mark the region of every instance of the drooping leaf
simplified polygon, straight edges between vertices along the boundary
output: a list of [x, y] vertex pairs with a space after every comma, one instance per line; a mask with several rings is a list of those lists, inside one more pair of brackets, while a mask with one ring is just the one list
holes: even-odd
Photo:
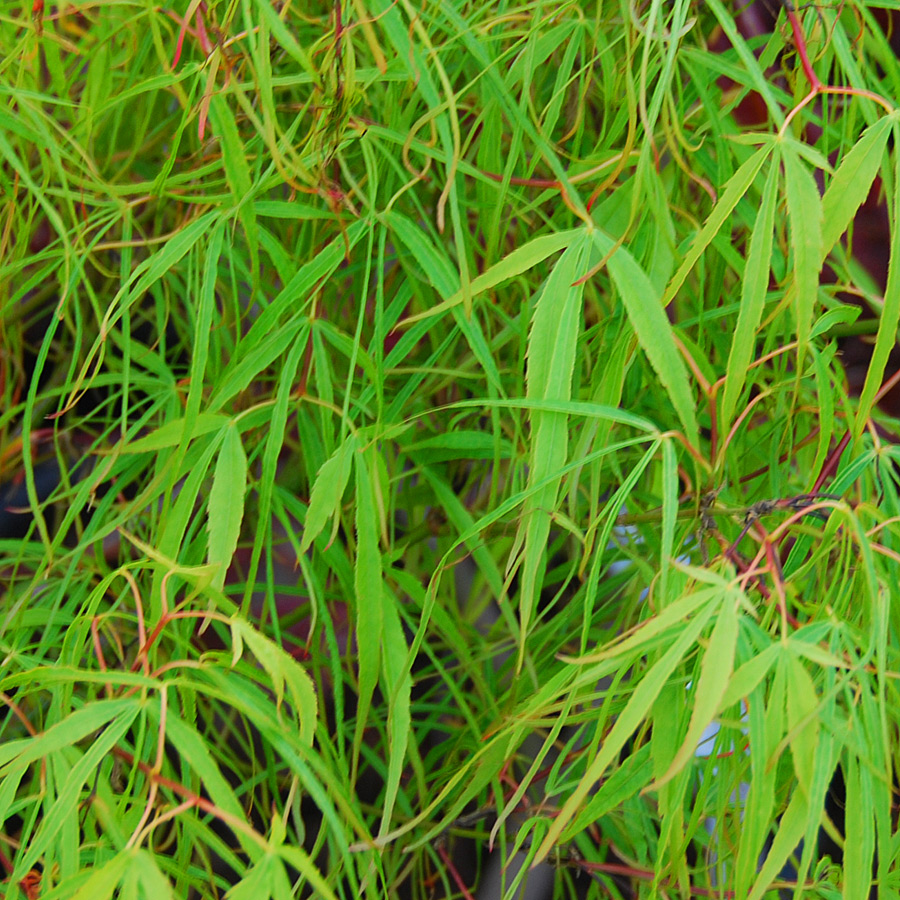
[[382, 651], [385, 600], [376, 505], [375, 473], [369, 462], [369, 454], [359, 449], [355, 455], [356, 519], [356, 557], [354, 567], [355, 613], [355, 629], [358, 657], [358, 704], [356, 728], [353, 745], [354, 772], [373, 694], [378, 680]]
[[[588, 245], [589, 235], [583, 231], [561, 257], [547, 281], [536, 305], [529, 332], [527, 355], [526, 398], [533, 401], [568, 401], [571, 397], [576, 343], [581, 330], [583, 285], [574, 284]], [[539, 492], [529, 497], [523, 510], [517, 545], [522, 547], [522, 571], [519, 601], [520, 631], [518, 665], [520, 670], [524, 660], [524, 645], [540, 585], [550, 527], [550, 511], [554, 510], [562, 477], [557, 475], [567, 460], [569, 421], [565, 413], [537, 408], [532, 413], [532, 436], [530, 459], [529, 484], [544, 484]]]
[[241, 654], [243, 645], [248, 647], [265, 670], [271, 681], [271, 687], [275, 695], [277, 706], [279, 710], [285, 697], [285, 686], [298, 723], [301, 740], [308, 746], [312, 745], [317, 719], [318, 705], [315, 687], [311, 678], [300, 664], [289, 654], [247, 621], [239, 617], [232, 617], [230, 624], [234, 645], [233, 666]]
[[762, 146], [734, 173], [725, 186], [716, 204], [692, 243], [682, 262], [670, 280], [662, 299], [662, 306], [667, 307], [682, 287], [689, 273], [716, 236], [741, 199], [746, 194], [766, 160], [773, 151], [774, 145], [771, 141]]
[[563, 835], [586, 797], [621, 750], [625, 743], [645, 718], [667, 680], [686, 654], [715, 611], [717, 604], [709, 603], [705, 608], [700, 610], [692, 620], [686, 624], [669, 648], [650, 669], [641, 675], [627, 704], [604, 742], [599, 752], [553, 821], [538, 851], [537, 859], [544, 859]]
[[[900, 322], [900, 225], [897, 220], [900, 215], [900, 153], [894, 153], [894, 192], [890, 201], [892, 220], [890, 232], [890, 255], [887, 281], [874, 349], [870, 358], [863, 387], [860, 396], [853, 432], [856, 439], [861, 435], [872, 409], [875, 397], [882, 383], [889, 357], [896, 343], [898, 326]], [[893, 132], [895, 147], [900, 141], [900, 124], [893, 118]]]
[[728, 359], [722, 405], [722, 420], [726, 427], [732, 422], [737, 402], [748, 375], [748, 366], [752, 358], [769, 284], [779, 169], [778, 165], [772, 165], [767, 176], [760, 205], [750, 238], [750, 244], [741, 287], [740, 309]]
[[232, 424], [225, 428], [211, 487], [207, 512], [208, 550], [208, 564], [219, 567], [213, 579], [213, 586], [221, 590], [224, 585], [225, 577], [237, 547], [243, 518], [247, 478], [247, 461], [238, 429]]
[[703, 733], [713, 720], [718, 711], [732, 675], [739, 622], [735, 597], [726, 597], [723, 602], [702, 661], [699, 678], [693, 700], [690, 723], [684, 740], [666, 772], [649, 788], [656, 790], [676, 776], [694, 755]]
[[329, 518], [335, 517], [339, 512], [342, 499], [348, 483], [354, 457], [358, 449], [358, 442], [355, 434], [349, 434], [319, 470], [313, 483], [307, 514], [303, 527], [303, 536], [299, 551], [304, 554], [321, 532]]
[[[624, 246], [619, 246], [609, 259], [607, 265], [640, 344], [666, 391], [691, 443], [697, 445], [699, 438], [699, 432], [688, 372], [676, 346], [672, 326], [648, 276]], [[601, 254], [606, 255], [614, 248], [614, 242], [597, 228], [593, 233], [594, 242]]]
[[831, 250], [849, 227], [854, 216], [867, 197], [883, 159], [893, 120], [887, 115], [865, 130], [858, 140], [843, 157], [822, 198], [823, 223], [821, 248], [823, 257]]
[[809, 340], [818, 292], [822, 253], [822, 202], [814, 179], [791, 144], [783, 143], [781, 154], [785, 169], [786, 195], [794, 264], [794, 277], [795, 291], [793, 296], [797, 334], [799, 344], [798, 357], [801, 363]]

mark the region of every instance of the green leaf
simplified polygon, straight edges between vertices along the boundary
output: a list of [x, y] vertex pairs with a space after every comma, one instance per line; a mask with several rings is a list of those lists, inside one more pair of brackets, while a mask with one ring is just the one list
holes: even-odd
[[280, 860], [272, 853], [266, 853], [253, 865], [239, 882], [229, 889], [225, 896], [226, 900], [269, 900], [273, 896], [276, 873], [276, 869], [281, 866]]
[[385, 692], [388, 698], [388, 767], [385, 785], [379, 836], [388, 835], [405, 762], [407, 749], [411, 734], [411, 696], [412, 680], [407, 665], [408, 648], [397, 607], [398, 600], [385, 589], [383, 612], [383, 647], [382, 660]]
[[280, 710], [287, 686], [290, 701], [298, 723], [301, 741], [308, 746], [312, 746], [317, 721], [318, 705], [314, 683], [303, 667], [288, 653], [259, 631], [250, 623], [239, 617], [232, 617], [230, 624], [234, 645], [233, 666], [242, 653], [244, 643], [251, 650], [271, 680], [271, 687], [276, 697], [276, 707]]
[[[583, 320], [582, 301], [583, 285], [573, 284], [586, 256], [589, 234], [583, 230], [580, 236], [562, 255], [545, 284], [534, 310], [527, 344], [526, 398], [539, 404], [545, 400], [567, 402], [571, 397], [576, 345]], [[544, 565], [552, 511], [556, 508], [557, 498], [562, 478], [560, 471], [567, 461], [569, 420], [566, 414], [537, 407], [532, 413], [532, 438], [529, 462], [529, 485], [544, 485], [527, 499], [523, 511], [516, 546], [524, 544], [519, 602], [520, 633], [517, 672], [524, 663], [525, 641], [529, 627]]]
[[792, 794], [787, 807], [780, 821], [770, 849], [763, 864], [759, 867], [758, 876], [746, 900], [760, 900], [769, 890], [772, 883], [796, 849], [805, 832], [810, 811], [806, 795], [799, 790]]
[[96, 700], [75, 711], [36, 736], [12, 741], [5, 741], [0, 747], [0, 774], [5, 775], [12, 771], [20, 771], [38, 760], [42, 759], [78, 742], [120, 716], [127, 715], [134, 707], [134, 700], [130, 698], [111, 700]]
[[[536, 237], [512, 251], [484, 272], [472, 280], [469, 291], [469, 297], [474, 297], [530, 270], [553, 254], [570, 246], [583, 234], [583, 228], [577, 228]], [[430, 309], [404, 320], [404, 325], [408, 325], [420, 319], [441, 314], [464, 302], [465, 292], [460, 290]]]
[[259, 273], [259, 260], [258, 256], [259, 238], [257, 227], [256, 214], [253, 202], [254, 188], [249, 166], [247, 162], [245, 144], [240, 135], [226, 96], [217, 90], [210, 99], [209, 118], [213, 129], [219, 138], [222, 151], [222, 160], [227, 182], [245, 232], [250, 258], [250, 270], [254, 283]]
[[342, 499], [349, 479], [353, 459], [358, 449], [358, 441], [355, 434], [349, 434], [320, 468], [313, 484], [307, 514], [303, 524], [303, 536], [299, 551], [304, 554], [322, 530], [329, 518], [335, 517], [335, 527], [340, 512]]
[[65, 780], [57, 789], [56, 797], [41, 821], [37, 831], [23, 852], [17, 856], [13, 881], [17, 881], [39, 861], [61, 829], [77, 815], [84, 786], [95, 774], [102, 761], [130, 729], [140, 710], [140, 705], [136, 696], [103, 728], [83, 754], [67, 773]]
[[[629, 738], [646, 717], [659, 693], [691, 647], [715, 611], [717, 604], [711, 602], [690, 621], [686, 623], [669, 648], [649, 670], [641, 675], [627, 704], [609, 734], [605, 739], [599, 752], [553, 821], [538, 851], [537, 860], [546, 858], [568, 827], [571, 820], [575, 817], [588, 794], [600, 779], [609, 765], [618, 755]], [[570, 829], [567, 833], [568, 840], [573, 836]]]
[[[889, 357], [896, 344], [898, 327], [900, 323], [900, 153], [894, 152], [895, 163], [893, 184], [894, 190], [890, 205], [891, 226], [890, 231], [890, 256], [887, 281], [875, 345], [869, 361], [864, 385], [860, 395], [853, 431], [854, 439], [859, 438], [870, 415], [876, 394], [882, 383]], [[892, 118], [894, 142], [895, 147], [900, 146], [900, 127], [896, 118]]]
[[789, 738], [794, 767], [800, 789], [810, 798], [818, 737], [818, 720], [817, 711], [819, 700], [814, 684], [802, 661], [795, 656], [791, 656], [788, 668], [787, 719]]
[[229, 418], [223, 414], [213, 413], [200, 413], [194, 420], [187, 436], [185, 435], [187, 418], [179, 418], [167, 422], [150, 434], [129, 443], [125, 443], [122, 449], [122, 453], [138, 453], [153, 452], [178, 445], [185, 436], [189, 440], [220, 429], [229, 423]]
[[[620, 245], [609, 259], [607, 265], [611, 276], [618, 290], [630, 321], [640, 344], [666, 391], [691, 443], [696, 447], [699, 443], [699, 429], [688, 373], [675, 342], [673, 328], [648, 276], [626, 249]], [[603, 255], [608, 254], [615, 245], [614, 241], [597, 228], [593, 233], [594, 243]]]
[[377, 516], [375, 475], [367, 460], [373, 451], [358, 450], [355, 456], [356, 510], [356, 536], [357, 544], [354, 571], [356, 634], [358, 658], [358, 702], [356, 728], [353, 745], [354, 776], [371, 701], [378, 679], [381, 658], [384, 623], [384, 605], [385, 601]]
[[153, 855], [141, 847], [133, 856], [132, 864], [137, 871], [139, 882], [143, 890], [144, 896], [156, 900], [175, 900], [175, 895], [168, 879], [159, 868]]
[[746, 194], [766, 160], [774, 148], [774, 143], [766, 143], [755, 152], [734, 174], [727, 183], [716, 204], [692, 243], [684, 259], [670, 281], [662, 299], [662, 306], [667, 307], [682, 287], [690, 271], [716, 236], [741, 199]]
[[725, 597], [700, 667], [700, 675], [694, 696], [689, 727], [684, 740], [666, 772], [649, 789], [656, 790], [676, 776], [694, 755], [703, 733], [713, 720], [719, 709], [732, 675], [738, 631], [738, 601], [733, 597]]
[[790, 143], [784, 142], [781, 148], [781, 154], [785, 169], [787, 204], [794, 263], [794, 275], [795, 291], [793, 298], [799, 347], [798, 358], [800, 366], [809, 340], [818, 292], [822, 255], [822, 202], [814, 179]]
[[647, 742], [634, 752], [627, 755], [622, 762], [602, 783], [595, 794], [573, 820], [571, 827], [573, 831], [579, 831], [589, 826], [611, 811], [622, 807], [625, 802], [639, 793], [653, 778], [653, 761], [651, 757], [651, 744]]
[[208, 503], [207, 520], [208, 542], [208, 564], [218, 567], [212, 583], [219, 591], [223, 588], [226, 574], [236, 550], [241, 531], [247, 482], [247, 462], [238, 428], [232, 423], [224, 429], [223, 440], [215, 469]]
[[658, 640], [670, 630], [678, 630], [683, 620], [694, 613], [697, 609], [722, 592], [717, 587], [688, 593], [663, 608], [661, 612], [644, 622], [629, 635], [619, 640], [614, 640], [603, 650], [573, 659], [568, 661], [581, 665], [589, 664], [624, 655], [640, 648], [645, 647]]
[[[214, 759], [206, 740], [192, 725], [184, 721], [170, 706], [167, 711], [165, 723], [166, 737], [170, 744], [177, 749], [180, 761], [195, 772], [209, 798], [215, 805], [233, 818], [235, 825], [244, 824], [246, 828], [234, 827], [233, 831], [242, 850], [255, 862], [263, 853], [259, 840], [254, 840], [249, 833], [252, 827], [236, 795]], [[159, 725], [159, 710], [153, 710], [155, 721]]]
[[859, 139], [842, 159], [822, 198], [823, 223], [822, 232], [822, 261], [846, 231], [857, 211], [867, 198], [882, 161], [894, 118], [887, 115], [865, 130]]
[[138, 850], [134, 849], [122, 850], [103, 864], [94, 868], [89, 877], [71, 897], [71, 900], [107, 900], [118, 895], [114, 893], [125, 873], [130, 870]]
[[748, 370], [756, 343], [757, 334], [763, 311], [769, 282], [779, 170], [778, 165], [772, 165], [767, 176], [760, 207], [751, 234], [748, 255], [741, 287], [740, 309], [728, 359], [722, 406], [722, 422], [726, 432], [733, 419], [737, 402], [747, 378]]

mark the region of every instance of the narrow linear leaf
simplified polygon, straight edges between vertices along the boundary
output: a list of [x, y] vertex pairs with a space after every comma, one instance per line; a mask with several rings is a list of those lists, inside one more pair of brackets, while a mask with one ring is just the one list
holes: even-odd
[[301, 741], [308, 746], [312, 745], [316, 725], [318, 706], [314, 683], [307, 672], [294, 658], [244, 619], [235, 616], [230, 622], [234, 647], [232, 666], [236, 663], [244, 644], [251, 650], [270, 678], [278, 709], [282, 705], [286, 686], [299, 726]]
[[799, 658], [792, 656], [788, 668], [787, 716], [788, 732], [794, 767], [800, 789], [810, 798], [811, 793], [816, 751], [818, 743], [818, 719], [816, 712], [819, 703], [815, 686], [803, 663]]
[[303, 536], [299, 551], [304, 554], [321, 532], [329, 518], [339, 513], [342, 498], [349, 480], [352, 462], [359, 445], [355, 435], [351, 434], [339, 445], [331, 456], [320, 468], [316, 476], [312, 489], [306, 518], [303, 524]]
[[[900, 320], [900, 217], [900, 153], [894, 153], [894, 192], [891, 202], [891, 221], [890, 256], [887, 281], [875, 345], [870, 359], [865, 381], [860, 397], [854, 428], [854, 439], [859, 438], [870, 415], [876, 394], [882, 383], [889, 356], [896, 343], [898, 324]], [[900, 125], [895, 119], [893, 124], [894, 146], [900, 146]]]
[[809, 339], [818, 291], [822, 241], [822, 203], [814, 178], [799, 157], [795, 149], [788, 142], [782, 145], [782, 157], [785, 169], [787, 204], [792, 248], [794, 256], [794, 280], [796, 287], [793, 299], [795, 310], [797, 336], [799, 344], [798, 356], [801, 361]]
[[376, 510], [374, 474], [367, 461], [365, 453], [360, 450], [355, 455], [356, 515], [356, 533], [357, 547], [354, 574], [356, 633], [359, 673], [358, 678], [358, 704], [356, 728], [353, 744], [354, 774], [371, 701], [378, 679], [384, 623], [384, 594], [381, 556], [378, 543], [379, 529]]
[[0, 771], [5, 776], [11, 771], [21, 770], [32, 764], [82, 740], [91, 733], [101, 728], [133, 708], [133, 701], [129, 698], [123, 699], [94, 701], [67, 716], [36, 737], [4, 742], [0, 747]]
[[[666, 391], [691, 443], [696, 446], [699, 442], [699, 429], [687, 370], [677, 348], [671, 323], [647, 274], [624, 247], [619, 247], [610, 258], [607, 265], [611, 276], [620, 294], [628, 316], [640, 344]], [[614, 248], [614, 242], [598, 228], [593, 231], [594, 243], [604, 256]]]
[[857, 211], [867, 197], [883, 159], [893, 119], [887, 115], [868, 128], [844, 157], [829, 184], [822, 199], [823, 218], [822, 241], [822, 259], [832, 249], [848, 228]]
[[[479, 294], [490, 290], [505, 281], [515, 277], [531, 269], [553, 254], [570, 246], [584, 229], [578, 228], [537, 237], [512, 251], [471, 282], [469, 294], [473, 298]], [[466, 292], [456, 291], [447, 299], [428, 310], [403, 320], [401, 324], [404, 328], [423, 318], [439, 315], [464, 302]]]
[[182, 259], [209, 230], [219, 217], [218, 212], [209, 212], [199, 217], [174, 235], [163, 245], [162, 249], [137, 267], [127, 285], [123, 286], [113, 299], [108, 308], [102, 324], [103, 331], [91, 351], [91, 359], [102, 343], [102, 336], [122, 314], [120, 302], [126, 307], [139, 298], [145, 295], [156, 282]]
[[640, 679], [628, 703], [603, 743], [600, 751], [552, 823], [537, 853], [537, 861], [543, 860], [552, 850], [573, 818], [577, 815], [579, 808], [612, 761], [616, 758], [628, 739], [646, 717], [656, 698], [674, 671], [693, 644], [715, 611], [716, 603], [710, 603], [706, 608], [701, 610], [694, 619], [688, 622], [667, 651]]
[[773, 150], [774, 143], [766, 143], [755, 152], [734, 174], [729, 180], [713, 209], [695, 238], [684, 259], [670, 281], [662, 299], [662, 307], [667, 307], [677, 294], [694, 265], [716, 236], [741, 199], [746, 194], [766, 160]]
[[13, 882], [17, 881], [38, 862], [51, 845], [56, 836], [73, 817], [77, 815], [83, 787], [96, 772], [104, 758], [123, 737], [132, 725], [140, 709], [139, 704], [135, 701], [123, 710], [116, 718], [100, 731], [96, 738], [69, 771], [63, 784], [59, 785], [56, 797], [43, 818], [36, 834], [16, 860], [16, 870], [13, 874]]
[[[152, 433], [130, 443], [126, 443], [122, 448], [122, 453], [136, 453], [153, 452], [170, 447], [177, 446], [185, 435], [186, 418], [179, 418], [166, 423]], [[205, 412], [199, 414], [194, 420], [187, 440], [195, 438], [223, 428], [229, 421], [228, 417], [222, 414]]]
[[741, 837], [735, 868], [735, 887], [736, 897], [748, 894], [759, 869], [759, 860], [769, 836], [775, 807], [775, 777], [772, 765], [785, 729], [786, 675], [788, 655], [780, 645], [771, 645], [778, 648], [773, 682], [767, 692], [763, 685], [748, 697], [748, 715], [751, 774], [746, 803], [745, 824]]
[[226, 96], [218, 91], [211, 96], [210, 109], [210, 122], [219, 139], [222, 151], [222, 160], [226, 178], [246, 236], [250, 257], [251, 273], [255, 279], [259, 274], [258, 256], [259, 239], [255, 209], [252, 200], [254, 192], [250, 169], [247, 161], [245, 145], [240, 135]]
[[691, 718], [686, 736], [665, 774], [647, 789], [657, 790], [677, 775], [694, 755], [704, 731], [712, 721], [719, 710], [733, 671], [739, 620], [737, 603], [733, 597], [726, 597], [724, 601], [701, 664], [701, 672], [697, 683]]
[[843, 863], [844, 875], [843, 900], [866, 900], [871, 896], [870, 891], [872, 884], [872, 866], [875, 853], [875, 836], [874, 832], [875, 810], [872, 800], [876, 790], [870, 772], [853, 754], [848, 754], [844, 764], [844, 773], [846, 789], [846, 800], [844, 830], [848, 838], [845, 843]]
[[390, 832], [391, 821], [405, 762], [411, 727], [411, 696], [412, 680], [407, 665], [408, 648], [396, 604], [397, 600], [385, 588], [383, 629], [384, 643], [382, 656], [385, 692], [388, 697], [388, 768], [382, 807], [382, 814], [379, 836], [384, 836]]
[[281, 857], [307, 880], [323, 900], [338, 900], [332, 887], [325, 879], [306, 852], [299, 848], [286, 844], [278, 845], [277, 852]]
[[225, 896], [226, 900], [269, 900], [273, 895], [276, 869], [280, 863], [275, 854], [265, 853], [249, 870], [241, 880], [230, 888]]
[[106, 862], [92, 871], [89, 878], [71, 895], [71, 900], [108, 900], [113, 897], [118, 886], [124, 874], [131, 868], [136, 850], [122, 850]]
[[247, 462], [238, 428], [232, 423], [224, 431], [223, 440], [216, 465], [208, 503], [208, 563], [218, 568], [211, 584], [220, 591], [223, 587], [226, 574], [238, 544], [243, 516], [247, 478]]
[[591, 664], [615, 657], [623, 656], [631, 651], [648, 645], [658, 639], [670, 629], [680, 629], [683, 620], [718, 593], [718, 589], [704, 589], [687, 594], [665, 607], [661, 612], [644, 622], [629, 635], [598, 652], [575, 658], [562, 657], [567, 661], [581, 665]]
[[[580, 237], [560, 258], [545, 285], [534, 311], [527, 346], [526, 398], [535, 401], [568, 401], [571, 397], [576, 345], [583, 320], [582, 303], [583, 285], [574, 283], [587, 247], [587, 234], [583, 229]], [[515, 546], [522, 546], [522, 578], [519, 596], [520, 637], [517, 669], [523, 665], [525, 641], [538, 591], [541, 571], [546, 561], [546, 551], [552, 512], [555, 508], [562, 477], [560, 473], [567, 460], [569, 418], [564, 413], [536, 408], [531, 415], [533, 437], [530, 458], [529, 485], [543, 484], [542, 488], [526, 500]]]
[[763, 311], [769, 282], [779, 170], [778, 165], [772, 165], [767, 176], [760, 205], [750, 238], [749, 250], [741, 288], [740, 310], [728, 359], [722, 405], [722, 421], [726, 430], [732, 421], [738, 400], [746, 380], [748, 367], [754, 350], [757, 334]]
[[139, 881], [145, 897], [151, 897], [155, 900], [175, 900], [175, 895], [169, 880], [160, 869], [153, 855], [141, 847], [134, 855], [133, 865], [137, 872]]
[[759, 868], [757, 878], [746, 900], [760, 900], [769, 891], [771, 883], [778, 875], [789, 858], [795, 851], [805, 832], [810, 811], [807, 799], [803, 792], [797, 790], [792, 796], [787, 808], [779, 823], [771, 848], [764, 862]]

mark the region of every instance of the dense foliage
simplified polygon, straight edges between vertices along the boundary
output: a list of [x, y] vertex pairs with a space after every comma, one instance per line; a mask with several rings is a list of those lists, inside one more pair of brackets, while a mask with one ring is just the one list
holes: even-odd
[[[898, 729], [900, 505], [894, 423], [876, 406], [900, 321], [900, 270], [883, 283], [858, 260], [853, 220], [862, 204], [885, 206], [893, 261], [900, 245], [900, 69], [881, 10], [895, 1], [833, 0], [779, 11], [754, 35], [725, 0], [615, 0], [539, 2], [187, 0], [42, 4], [0, 11], [0, 493], [0, 851], [7, 898], [474, 897], [500, 860], [500, 896], [512, 898], [535, 862], [552, 866], [553, 896], [728, 896], [867, 897], [873, 878], [887, 897], [900, 891], [894, 803]], [[839, 352], [850, 335], [866, 335], [872, 356], [851, 391]]]

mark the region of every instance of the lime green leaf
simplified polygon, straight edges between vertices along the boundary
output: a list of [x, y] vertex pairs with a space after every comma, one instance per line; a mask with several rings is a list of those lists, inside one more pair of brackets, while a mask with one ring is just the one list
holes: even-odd
[[[185, 435], [186, 418], [179, 418], [166, 423], [152, 433], [130, 443], [126, 443], [122, 448], [122, 453], [135, 453], [154, 452], [165, 448], [177, 446]], [[200, 413], [194, 421], [187, 439], [189, 440], [220, 429], [230, 421], [227, 416], [215, 413]]]
[[314, 683], [303, 667], [288, 653], [242, 618], [233, 617], [230, 622], [235, 654], [232, 665], [236, 663], [244, 644], [251, 650], [271, 680], [271, 687], [275, 694], [277, 708], [281, 709], [286, 687], [298, 722], [301, 741], [308, 746], [312, 745], [317, 719], [318, 706]]
[[169, 881], [159, 868], [154, 858], [148, 851], [141, 848], [133, 856], [132, 863], [137, 872], [139, 881], [145, 897], [155, 900], [175, 900], [175, 896], [171, 885]]
[[0, 772], [5, 775], [12, 771], [21, 770], [35, 762], [78, 742], [120, 716], [128, 714], [134, 707], [134, 701], [130, 698], [124, 699], [95, 701], [74, 712], [36, 736], [13, 741], [5, 741], [0, 747]]
[[384, 649], [382, 656], [385, 692], [388, 698], [388, 769], [382, 805], [382, 813], [379, 837], [388, 834], [405, 761], [411, 726], [411, 713], [410, 709], [412, 680], [407, 666], [408, 648], [396, 604], [398, 600], [385, 590], [384, 603], [383, 635]]
[[797, 779], [801, 790], [810, 798], [817, 744], [818, 730], [818, 718], [816, 711], [819, 704], [818, 696], [812, 679], [800, 659], [792, 655], [788, 668], [787, 717], [789, 740]]
[[806, 795], [801, 791], [795, 791], [792, 796], [787, 808], [779, 823], [771, 848], [764, 862], [759, 868], [757, 878], [747, 900], [760, 900], [769, 891], [771, 883], [778, 875], [791, 855], [795, 852], [798, 844], [805, 832], [810, 811]]
[[794, 282], [796, 287], [793, 299], [795, 307], [796, 324], [799, 347], [798, 355], [801, 359], [809, 340], [817, 297], [822, 255], [822, 202], [814, 179], [790, 143], [784, 143], [782, 147], [782, 157], [785, 169], [787, 203], [794, 262]]
[[767, 177], [760, 207], [751, 233], [749, 250], [742, 283], [740, 309], [728, 360], [722, 406], [722, 421], [726, 431], [732, 421], [739, 396], [746, 380], [748, 367], [755, 347], [757, 334], [763, 311], [769, 282], [779, 167], [772, 164]]
[[269, 900], [273, 895], [276, 870], [281, 864], [277, 857], [271, 853], [266, 853], [252, 866], [244, 877], [227, 892], [225, 896], [226, 900]]
[[[578, 228], [536, 237], [508, 254], [483, 273], [473, 279], [470, 285], [469, 296], [474, 297], [481, 293], [488, 291], [505, 281], [515, 277], [529, 270], [543, 261], [554, 253], [569, 247], [583, 232], [583, 228]], [[440, 314], [464, 302], [466, 292], [460, 291], [455, 292], [447, 299], [428, 310], [405, 320], [403, 324], [408, 325], [420, 319]]]
[[[618, 247], [608, 261], [607, 266], [623, 302], [629, 319], [640, 344], [666, 391], [691, 443], [696, 446], [699, 442], [699, 433], [694, 402], [687, 370], [677, 348], [671, 323], [648, 276], [625, 247]], [[614, 241], [598, 229], [593, 232], [594, 242], [602, 254], [608, 254], [614, 247]]]
[[628, 739], [646, 717], [656, 698], [676, 668], [690, 649], [715, 611], [717, 604], [710, 603], [682, 628], [670, 647], [650, 669], [640, 677], [628, 703], [603, 743], [600, 751], [553, 821], [538, 851], [537, 859], [544, 859], [549, 854], [579, 810], [586, 797], [600, 779], [608, 766], [618, 755]]
[[357, 546], [354, 573], [356, 632], [359, 671], [358, 682], [358, 704], [356, 728], [353, 745], [354, 773], [373, 693], [377, 683], [380, 664], [384, 622], [383, 606], [385, 602], [376, 503], [375, 473], [368, 463], [364, 451], [357, 451], [355, 456], [356, 510], [356, 530]]
[[848, 228], [858, 209], [867, 198], [882, 161], [892, 123], [892, 117], [884, 117], [867, 129], [844, 157], [829, 184], [822, 199], [823, 218], [822, 241], [821, 249], [823, 258], [835, 245]]
[[772, 644], [739, 667], [734, 673], [727, 688], [722, 700], [722, 707], [727, 708], [750, 694], [766, 676], [778, 660], [782, 652], [782, 648], [776, 644]]
[[89, 877], [72, 896], [70, 900], [108, 900], [116, 895], [115, 891], [125, 873], [130, 870], [137, 850], [122, 850], [106, 862], [92, 871]]
[[339, 445], [331, 456], [320, 468], [313, 484], [307, 513], [303, 526], [303, 536], [299, 551], [304, 554], [321, 532], [329, 518], [339, 516], [342, 498], [349, 480], [352, 461], [358, 447], [356, 435], [351, 434]]
[[227, 571], [238, 544], [243, 516], [247, 478], [247, 462], [240, 435], [236, 426], [232, 424], [224, 429], [223, 441], [217, 461], [208, 503], [208, 564], [219, 566], [212, 583], [215, 588], [222, 590]]
[[77, 815], [84, 785], [96, 774], [98, 767], [110, 751], [126, 734], [140, 711], [140, 705], [136, 698], [132, 699], [111, 722], [103, 728], [88, 748], [68, 772], [63, 784], [59, 785], [55, 799], [41, 822], [36, 834], [16, 860], [16, 871], [22, 873], [27, 872], [39, 861], [61, 829]]
[[300, 848], [285, 844], [277, 846], [277, 852], [286, 862], [304, 877], [315, 890], [317, 896], [327, 900], [337, 900], [335, 892], [316, 867], [306, 852]]
[[683, 261], [671, 279], [662, 299], [662, 306], [667, 307], [681, 288], [687, 276], [700, 257], [716, 236], [741, 199], [746, 194], [766, 160], [773, 150], [774, 143], [766, 143], [755, 152], [734, 174], [726, 185], [715, 206], [695, 238]]
[[[777, 661], [773, 683], [767, 695], [761, 687], [748, 698], [748, 714], [751, 772], [750, 786], [746, 803], [745, 822], [735, 868], [735, 889], [737, 897], [747, 894], [759, 868], [759, 860], [770, 831], [775, 805], [775, 763], [779, 746], [784, 734], [786, 691], [786, 675], [788, 655], [782, 645], [773, 645], [777, 650]], [[788, 852], [797, 847], [795, 842]]]
[[622, 807], [624, 802], [637, 794], [651, 781], [653, 774], [653, 760], [651, 756], [651, 743], [644, 743], [637, 751], [629, 754], [601, 785], [596, 793], [574, 819], [571, 827], [574, 832], [587, 827], [612, 810]]
[[[533, 401], [568, 401], [571, 397], [576, 345], [584, 317], [582, 309], [583, 285], [574, 284], [586, 253], [589, 235], [583, 231], [560, 258], [546, 282], [534, 310], [527, 346], [526, 398]], [[562, 477], [559, 473], [567, 461], [569, 420], [564, 413], [536, 408], [532, 414], [532, 436], [529, 470], [529, 484], [544, 486], [526, 499], [516, 544], [524, 543], [519, 606], [520, 628], [518, 670], [523, 665], [525, 641], [540, 583], [540, 574], [545, 563], [551, 513], [555, 508]]]
[[656, 790], [676, 776], [694, 755], [704, 731], [710, 724], [718, 711], [732, 675], [738, 631], [738, 604], [733, 597], [726, 597], [722, 606], [701, 664], [700, 676], [696, 688], [690, 722], [685, 739], [666, 772], [649, 789]]
[[609, 645], [601, 651], [576, 658], [568, 661], [581, 665], [593, 663], [612, 658], [623, 656], [632, 651], [650, 644], [672, 629], [679, 629], [684, 619], [691, 615], [702, 605], [709, 602], [717, 593], [721, 593], [720, 589], [705, 589], [687, 594], [669, 604], [659, 613], [643, 623], [630, 635]]
[[875, 851], [875, 837], [874, 833], [875, 811], [872, 799], [876, 790], [869, 768], [861, 764], [854, 754], [848, 754], [843, 766], [846, 789], [844, 832], [847, 837], [845, 844], [843, 861], [844, 881], [843, 900], [866, 900], [871, 896], [870, 891], [872, 884], [872, 867]]
[[[894, 175], [894, 191], [891, 203], [892, 226], [890, 230], [890, 257], [887, 282], [875, 345], [868, 366], [865, 382], [860, 396], [854, 428], [854, 437], [859, 438], [869, 417], [876, 393], [881, 386], [889, 356], [896, 344], [898, 325], [900, 321], [900, 227], [897, 223], [900, 212], [900, 153], [894, 153], [895, 160]], [[900, 127], [897, 120], [893, 119], [894, 146], [900, 146]]]
[[259, 270], [258, 250], [259, 242], [255, 209], [252, 203], [254, 188], [249, 167], [245, 153], [245, 145], [240, 135], [226, 96], [218, 91], [213, 93], [210, 103], [210, 122], [220, 141], [225, 176], [246, 235], [247, 245], [251, 259], [251, 272], [254, 279], [258, 276]]

